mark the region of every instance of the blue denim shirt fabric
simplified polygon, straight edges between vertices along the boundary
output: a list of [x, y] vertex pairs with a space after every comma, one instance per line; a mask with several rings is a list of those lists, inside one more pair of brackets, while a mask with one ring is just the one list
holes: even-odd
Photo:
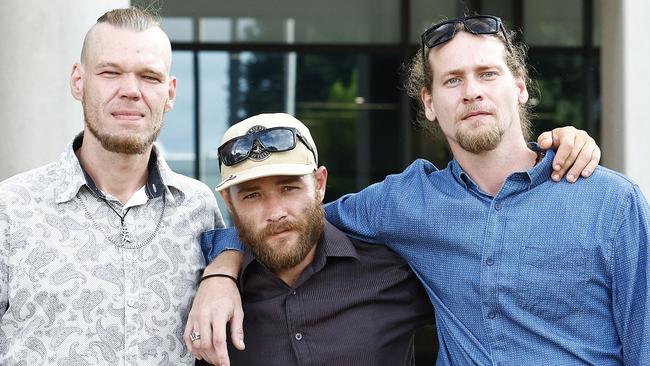
[[[513, 173], [494, 197], [482, 192], [454, 159], [446, 169], [439, 170], [428, 161], [417, 160], [402, 173], [394, 175], [355, 194], [348, 195], [326, 206], [326, 217], [331, 223], [360, 240], [385, 243], [405, 258], [424, 285], [435, 308], [440, 347], [437, 365], [650, 365], [650, 316], [649, 259], [650, 209], [638, 187], [622, 175], [599, 166], [590, 178], [573, 183], [550, 181], [553, 152], [549, 151], [541, 162], [527, 172]], [[219, 247], [212, 247], [205, 241], [204, 252], [210, 260], [223, 249], [242, 247], [233, 229], [210, 233], [218, 236]]]

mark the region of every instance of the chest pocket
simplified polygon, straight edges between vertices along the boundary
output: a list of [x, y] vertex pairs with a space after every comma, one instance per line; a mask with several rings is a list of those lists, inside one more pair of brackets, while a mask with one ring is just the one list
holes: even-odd
[[582, 310], [586, 290], [587, 270], [587, 254], [584, 248], [545, 248], [521, 246], [520, 251], [520, 258], [518, 275], [517, 294], [518, 306], [533, 315], [549, 321], [555, 321]]

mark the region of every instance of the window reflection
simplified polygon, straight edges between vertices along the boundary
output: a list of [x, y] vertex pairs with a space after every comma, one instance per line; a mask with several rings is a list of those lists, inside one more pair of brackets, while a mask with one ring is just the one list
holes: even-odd
[[524, 36], [526, 43], [530, 46], [581, 46], [583, 42], [582, 21], [582, 1], [576, 1], [557, 0], [535, 1], [527, 0], [524, 4]]
[[195, 94], [194, 96], [193, 53], [189, 51], [173, 51], [173, 60], [171, 74], [177, 76], [177, 96], [173, 110], [164, 115], [164, 126], [158, 139], [157, 145], [163, 153], [169, 165], [175, 172], [192, 177], [196, 176], [195, 167], [195, 148], [194, 144], [195, 138], [194, 119], [195, 113], [194, 104]]

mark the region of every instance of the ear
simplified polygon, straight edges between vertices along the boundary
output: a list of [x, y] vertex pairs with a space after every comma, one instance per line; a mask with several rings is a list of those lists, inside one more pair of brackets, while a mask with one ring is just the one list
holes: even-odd
[[72, 68], [72, 71], [70, 81], [71, 93], [76, 100], [82, 101], [83, 97], [83, 76], [84, 72], [83, 67], [80, 63], [75, 63]]
[[523, 78], [519, 76], [520, 77], [516, 77], [515, 82], [517, 90], [518, 101], [521, 105], [525, 104], [528, 100], [529, 99], [529, 95], [525, 82]]
[[232, 202], [230, 196], [229, 192], [230, 188], [227, 188], [221, 191], [220, 192], [220, 193], [230, 212], [233, 212]]
[[175, 102], [176, 94], [176, 86], [177, 80], [175, 76], [171, 76], [169, 81], [168, 98], [167, 102], [165, 103], [165, 107], [164, 112], [168, 112], [172, 110]]
[[326, 185], [327, 181], [328, 173], [327, 169], [323, 166], [322, 166], [317, 169], [315, 173], [316, 183], [316, 189], [318, 196], [317, 198], [322, 202], [323, 201], [326, 189]]
[[430, 121], [435, 121], [436, 119], [436, 114], [432, 103], [433, 99], [430, 90], [429, 92], [426, 88], [422, 88], [420, 96], [423, 106], [426, 118]]

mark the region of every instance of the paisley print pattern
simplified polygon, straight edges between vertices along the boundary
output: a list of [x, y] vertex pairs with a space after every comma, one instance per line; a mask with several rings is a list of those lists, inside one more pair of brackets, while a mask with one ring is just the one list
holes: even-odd
[[[45, 166], [13, 177], [0, 184], [0, 365], [193, 365], [194, 359], [185, 347], [182, 337], [186, 317], [196, 289], [196, 282], [205, 264], [199, 245], [200, 233], [224, 225], [211, 190], [198, 181], [173, 173], [162, 159], [158, 158], [157, 168], [165, 188], [164, 211], [162, 197], [154, 197], [140, 205], [133, 206], [125, 220], [134, 242], [133, 247], [119, 247], [120, 219], [89, 189], [71, 143], [58, 160]], [[84, 212], [80, 198], [86, 206], [88, 213]], [[114, 233], [113, 237], [107, 238], [107, 233]]]

